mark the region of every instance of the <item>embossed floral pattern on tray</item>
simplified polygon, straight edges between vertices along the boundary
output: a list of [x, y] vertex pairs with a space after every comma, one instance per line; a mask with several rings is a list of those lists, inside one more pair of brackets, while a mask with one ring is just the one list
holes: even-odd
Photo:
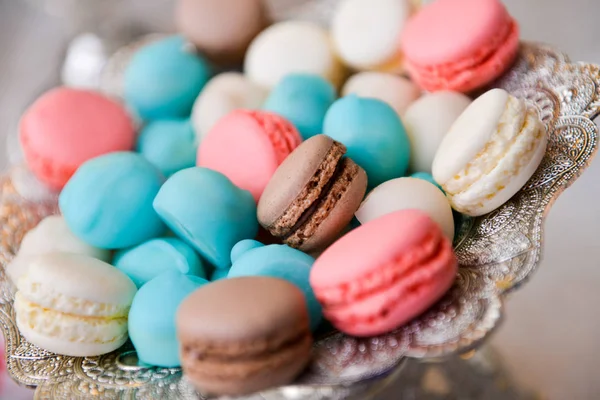
[[[543, 224], [546, 213], [562, 191], [575, 181], [592, 159], [598, 143], [598, 130], [592, 119], [600, 113], [600, 69], [595, 65], [571, 64], [565, 55], [541, 45], [522, 44], [519, 60], [505, 76], [494, 84], [526, 100], [539, 111], [550, 138], [546, 157], [535, 175], [515, 197], [496, 211], [478, 218], [463, 218], [458, 227], [455, 248], [461, 266], [458, 279], [449, 293], [426, 313], [393, 333], [373, 338], [360, 339], [333, 332], [318, 339], [315, 344], [313, 362], [295, 386], [274, 389], [246, 399], [328, 399], [367, 398], [398, 374], [405, 359], [409, 357], [430, 359], [472, 350], [497, 327], [502, 317], [503, 296], [528, 280], [539, 265], [543, 246]], [[17, 331], [12, 304], [13, 288], [1, 268], [0, 273], [0, 325], [5, 335], [8, 368], [13, 379], [24, 385], [37, 386], [36, 399], [77, 399], [81, 398], [112, 399], [200, 399], [178, 369], [138, 367], [130, 343], [116, 352], [99, 357], [75, 358], [51, 354], [28, 343]], [[0, 261], [4, 266], [17, 251], [22, 235], [44, 216], [57, 211], [54, 203], [36, 204], [19, 199], [6, 176], [0, 182]]]

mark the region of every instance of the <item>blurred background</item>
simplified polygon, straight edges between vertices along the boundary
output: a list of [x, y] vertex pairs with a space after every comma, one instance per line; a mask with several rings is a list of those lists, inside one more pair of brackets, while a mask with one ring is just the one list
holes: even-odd
[[[600, 321], [598, 309], [600, 302], [600, 213], [596, 212], [600, 190], [600, 162], [595, 162], [575, 185], [563, 194], [552, 210], [547, 221], [544, 260], [541, 268], [533, 280], [509, 299], [506, 322], [492, 340], [492, 345], [500, 354], [514, 379], [521, 385], [532, 390], [544, 399], [600, 399], [600, 382], [597, 371], [600, 354]], [[131, 39], [143, 33], [172, 31], [172, 0], [0, 0], [0, 164], [4, 168], [15, 154], [5, 150], [5, 142], [11, 148], [19, 116], [26, 106], [41, 92], [58, 84], [69, 43], [78, 34], [89, 32], [99, 35], [103, 41], [98, 41], [96, 36], [79, 36], [79, 63], [92, 72], [101, 66], [103, 57]], [[504, 0], [509, 10], [521, 24], [523, 39], [550, 43], [569, 54], [573, 60], [600, 63], [600, 25], [596, 22], [600, 11], [600, 0]], [[283, 9], [296, 0], [269, 0]], [[31, 398], [33, 392], [20, 395], [14, 392], [5, 399]], [[310, 7], [326, 7], [331, 0], [315, 0]], [[397, 400], [392, 389], [387, 398]], [[74, 73], [76, 77], [85, 78], [86, 74]]]

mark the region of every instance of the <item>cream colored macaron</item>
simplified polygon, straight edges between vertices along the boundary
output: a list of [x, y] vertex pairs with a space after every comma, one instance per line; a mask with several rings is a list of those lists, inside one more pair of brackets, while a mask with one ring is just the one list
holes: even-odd
[[22, 335], [30, 342], [39, 347], [54, 353], [77, 357], [96, 356], [116, 350], [125, 343], [128, 337], [127, 328], [128, 313], [136, 291], [136, 286], [124, 273], [107, 263], [87, 256], [64, 253], [51, 253], [39, 256], [32, 261], [28, 271], [19, 281], [14, 305], [17, 325]]
[[373, 98], [386, 102], [389, 105], [401, 116], [403, 116], [408, 107], [421, 96], [421, 92], [420, 88], [409, 80], [403, 77], [388, 73], [376, 72], [362, 72], [352, 76], [351, 78], [347, 80], [342, 90], [342, 95], [346, 96], [350, 94], [355, 94], [360, 97]]
[[330, 81], [334, 86], [339, 87], [345, 75], [343, 66], [335, 55], [328, 31], [314, 23], [299, 21], [287, 21], [274, 24], [257, 36], [251, 44], [246, 55], [244, 68], [247, 76], [256, 83], [268, 88], [275, 86], [283, 77], [291, 73], [305, 73], [318, 75]]
[[451, 207], [446, 197], [440, 189], [433, 184], [422, 179], [405, 177], [387, 181], [373, 189], [364, 200], [355, 214], [356, 218], [363, 224], [387, 214], [404, 209], [418, 209], [428, 214], [442, 229], [445, 235], [452, 241], [454, 236], [454, 221]]
[[111, 257], [111, 252], [107, 250], [94, 247], [84, 242], [78, 238], [71, 232], [62, 216], [48, 216], [40, 222], [37, 226], [29, 231], [23, 238], [18, 252], [16, 256], [8, 265], [6, 270], [8, 275], [16, 285], [20, 277], [26, 273], [32, 259], [39, 255], [56, 252], [63, 252], [84, 255], [104, 261], [109, 262]]
[[262, 106], [268, 95], [268, 90], [261, 86], [249, 80], [245, 75], [235, 72], [226, 72], [218, 75], [212, 78], [206, 85], [196, 100], [193, 107], [191, 119], [198, 142], [209, 132], [219, 119], [233, 111], [239, 109], [258, 109]]
[[433, 163], [433, 177], [444, 189], [454, 209], [469, 216], [478, 216], [491, 212], [506, 202], [522, 188], [537, 169], [545, 154], [547, 143], [547, 134], [536, 110], [528, 108], [526, 103], [501, 89], [492, 89], [476, 99], [455, 122], [441, 143]]
[[402, 72], [402, 55], [400, 47], [400, 37], [406, 22], [411, 15], [412, 7], [409, 0], [344, 0], [339, 2], [333, 17], [331, 27], [334, 45], [338, 54], [345, 64], [357, 70], [374, 70], [386, 72]]
[[433, 160], [440, 144], [452, 125], [456, 120], [469, 105], [472, 101], [466, 96], [457, 92], [442, 91], [425, 95], [408, 107], [402, 119], [411, 143], [410, 169], [414, 172], [424, 172], [431, 173]]

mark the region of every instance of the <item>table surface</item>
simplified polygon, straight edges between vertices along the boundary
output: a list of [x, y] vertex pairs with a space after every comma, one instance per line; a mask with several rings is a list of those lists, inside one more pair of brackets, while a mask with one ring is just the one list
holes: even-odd
[[[596, 319], [596, 308], [600, 301], [600, 245], [600, 215], [596, 199], [600, 194], [600, 162], [596, 162], [588, 169], [577, 183], [563, 194], [550, 213], [546, 227], [546, 245], [542, 267], [526, 288], [514, 294], [508, 302], [508, 318], [492, 342], [500, 352], [515, 378], [524, 386], [542, 393], [547, 399], [591, 399], [600, 397], [600, 382], [597, 378], [597, 361], [600, 357], [600, 319]], [[61, 20], [49, 18], [38, 10], [33, 10], [20, 0], [0, 0], [0, 156], [0, 166], [6, 165], [5, 148], [6, 137], [14, 132], [20, 113], [37, 94], [56, 84], [68, 34]], [[505, 0], [507, 7], [520, 23], [524, 39], [550, 43], [568, 53], [573, 60], [600, 63], [600, 26], [595, 19], [600, 13], [600, 0]], [[119, 10], [120, 15], [145, 29], [172, 29], [166, 16], [170, 15], [170, 2], [166, 0], [147, 2], [143, 0], [130, 0], [124, 9]], [[160, 3], [153, 8], [148, 3]]]

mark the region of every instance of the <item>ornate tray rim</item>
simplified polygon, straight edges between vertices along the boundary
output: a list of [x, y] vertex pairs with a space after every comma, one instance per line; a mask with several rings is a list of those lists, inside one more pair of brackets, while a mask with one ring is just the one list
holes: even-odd
[[[272, 389], [246, 399], [305, 398], [347, 398], [357, 395], [370, 396], [372, 391], [383, 387], [398, 375], [406, 357], [432, 360], [452, 354], [469, 352], [474, 349], [498, 327], [503, 317], [503, 301], [506, 296], [526, 283], [539, 266], [543, 250], [543, 229], [545, 217], [560, 194], [578, 178], [594, 157], [598, 143], [598, 129], [592, 119], [600, 114], [600, 67], [591, 64], [571, 63], [567, 56], [545, 45], [523, 43], [519, 60], [512, 69], [492, 86], [501, 87], [525, 99], [538, 110], [552, 140], [545, 161], [522, 191], [501, 208], [485, 216], [463, 221], [455, 239], [455, 246], [461, 266], [458, 280], [451, 292], [429, 311], [398, 331], [377, 338], [357, 339], [335, 332], [320, 338], [315, 347], [315, 359], [312, 366], [296, 385]], [[0, 327], [5, 336], [8, 371], [13, 379], [23, 386], [37, 387], [36, 398], [43, 399], [68, 394], [69, 398], [166, 398], [198, 398], [178, 369], [143, 368], [129, 365], [124, 357], [132, 345], [109, 355], [80, 359], [55, 355], [36, 348], [21, 338], [15, 325], [12, 304], [13, 288], [0, 268]], [[2, 232], [0, 247], [0, 263], [4, 267], [16, 251], [22, 235], [44, 216], [56, 211], [55, 204], [28, 202], [16, 194], [9, 176], [5, 176], [0, 188], [0, 213]]]

